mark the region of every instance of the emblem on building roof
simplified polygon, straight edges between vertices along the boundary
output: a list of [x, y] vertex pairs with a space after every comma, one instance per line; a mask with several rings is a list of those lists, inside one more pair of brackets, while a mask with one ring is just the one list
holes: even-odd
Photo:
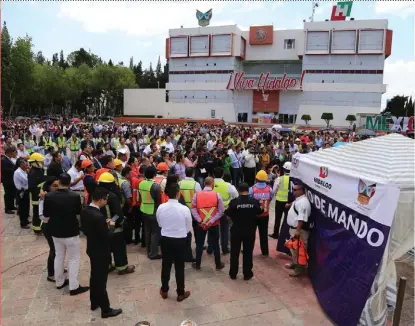
[[264, 41], [267, 37], [267, 32], [263, 29], [257, 29], [255, 36], [255, 39], [259, 41]]
[[198, 20], [198, 22], [199, 26], [204, 27], [209, 25], [210, 24], [210, 20], [212, 17], [212, 9], [211, 9], [205, 13], [200, 12], [202, 11], [197, 10], [196, 13], [196, 17]]

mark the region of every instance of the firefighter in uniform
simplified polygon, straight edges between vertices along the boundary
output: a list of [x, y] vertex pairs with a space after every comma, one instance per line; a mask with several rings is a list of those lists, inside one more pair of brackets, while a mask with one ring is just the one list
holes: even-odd
[[216, 270], [221, 270], [225, 266], [221, 259], [219, 244], [219, 232], [220, 218], [222, 217], [224, 210], [223, 200], [220, 194], [213, 191], [214, 187], [214, 179], [208, 176], [205, 180], [203, 190], [195, 194], [192, 200], [192, 215], [198, 224], [196, 231], [197, 232], [196, 261], [192, 265], [196, 270], [200, 270], [201, 266], [201, 261], [206, 235], [208, 233], [208, 242], [212, 247], [215, 258]]
[[161, 202], [161, 188], [159, 184], [154, 181], [156, 171], [151, 165], [145, 169], [145, 180], [141, 181], [139, 185], [139, 191], [141, 204], [140, 205], [140, 209], [143, 215], [145, 230], [145, 236], [148, 258], [152, 260], [163, 258], [159, 253], [159, 244], [161, 236], [161, 231], [157, 221], [156, 214], [157, 209]]
[[239, 261], [239, 256], [241, 249], [242, 244], [243, 246], [243, 270], [244, 280], [250, 280], [253, 276], [252, 267], [253, 269], [253, 252], [255, 241], [255, 237], [258, 215], [263, 214], [259, 201], [249, 195], [249, 187], [247, 183], [241, 183], [238, 185], [239, 197], [231, 201], [228, 208], [225, 212], [226, 215], [230, 217], [232, 222], [231, 231], [231, 242], [230, 265], [229, 275], [231, 279], [236, 279], [238, 273]]
[[275, 220], [273, 233], [269, 235], [271, 238], [278, 239], [280, 229], [281, 221], [283, 214], [287, 215], [287, 210], [286, 205], [288, 201], [289, 189], [289, 182], [290, 178], [289, 174], [291, 169], [291, 162], [287, 162], [283, 164], [284, 175], [279, 177], [274, 181], [273, 192], [276, 194], [275, 199], [276, 199], [275, 204]]
[[256, 176], [256, 182], [254, 186], [249, 189], [249, 194], [254, 198], [259, 201], [263, 213], [256, 218], [256, 223], [258, 230], [260, 241], [260, 245], [261, 251], [263, 256], [268, 256], [269, 254], [267, 233], [268, 229], [269, 217], [269, 209], [270, 203], [272, 199], [272, 191], [271, 186], [267, 185], [268, 175], [264, 170], [260, 170]]
[[43, 167], [44, 157], [41, 153], [34, 153], [30, 155], [28, 162], [30, 162], [31, 168], [28, 175], [28, 186], [30, 194], [30, 197], [33, 209], [32, 230], [37, 234], [41, 234], [41, 221], [39, 215], [39, 206], [40, 192], [44, 183], [46, 180], [45, 172]]
[[[133, 229], [134, 231], [134, 243], [138, 245], [141, 241], [141, 247], [145, 247], [144, 224], [143, 217], [142, 213], [140, 209], [141, 203], [139, 192], [139, 184], [145, 179], [144, 174], [147, 167], [146, 165], [141, 165], [139, 169], [139, 173], [136, 177], [132, 177], [132, 211], [134, 222], [134, 226], [132, 230], [131, 229], [131, 234], [127, 233], [127, 239], [133, 239]], [[141, 230], [141, 236], [139, 235]]]
[[[101, 174], [98, 180], [98, 185], [109, 190], [109, 194], [106, 207], [101, 208], [101, 212], [109, 219], [116, 223], [112, 233], [111, 244], [111, 251], [114, 257], [115, 269], [119, 275], [129, 274], [134, 272], [135, 268], [134, 266], [129, 266], [128, 261], [125, 240], [124, 242], [123, 229], [124, 215], [121, 206], [121, 198], [122, 196], [115, 182], [115, 179], [112, 174], [106, 172]], [[109, 262], [110, 266], [109, 271], [114, 269], [111, 262], [113, 260], [109, 256]]]

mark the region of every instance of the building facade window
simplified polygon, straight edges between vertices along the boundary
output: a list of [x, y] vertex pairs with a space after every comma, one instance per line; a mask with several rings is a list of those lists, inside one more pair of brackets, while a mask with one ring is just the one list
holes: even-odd
[[292, 115], [293, 114], [279, 114], [279, 118], [278, 116], [279, 122], [281, 124], [295, 124], [297, 116], [296, 114]]
[[295, 49], [295, 39], [285, 39], [284, 42], [284, 49]]

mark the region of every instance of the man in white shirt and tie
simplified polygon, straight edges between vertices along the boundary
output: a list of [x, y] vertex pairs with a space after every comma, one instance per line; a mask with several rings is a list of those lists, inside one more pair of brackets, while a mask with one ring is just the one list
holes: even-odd
[[157, 221], [161, 229], [161, 234], [162, 266], [161, 274], [162, 284], [160, 290], [160, 294], [163, 299], [167, 299], [168, 295], [170, 275], [172, 265], [174, 262], [177, 288], [177, 301], [181, 302], [190, 296], [190, 291], [185, 291], [185, 280], [184, 275], [185, 257], [187, 246], [186, 238], [188, 233], [192, 230], [192, 219], [190, 209], [186, 206], [179, 203], [178, 200], [180, 197], [180, 189], [179, 185], [175, 183], [166, 188], [165, 192], [169, 198], [168, 202], [159, 206], [156, 213]]

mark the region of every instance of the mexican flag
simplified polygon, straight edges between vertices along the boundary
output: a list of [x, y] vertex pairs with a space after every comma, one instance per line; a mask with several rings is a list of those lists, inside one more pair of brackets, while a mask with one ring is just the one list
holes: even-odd
[[345, 21], [346, 17], [350, 17], [353, 1], [347, 1], [345, 2], [338, 2], [336, 6], [333, 6], [331, 18], [331, 21], [341, 21], [341, 20]]

